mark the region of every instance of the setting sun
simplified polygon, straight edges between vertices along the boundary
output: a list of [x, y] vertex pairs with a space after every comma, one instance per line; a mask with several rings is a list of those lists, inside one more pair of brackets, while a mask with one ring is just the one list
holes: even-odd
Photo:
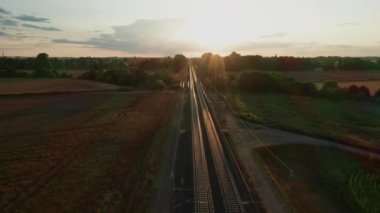
[[[259, 1], [255, 0], [243, 0], [229, 1], [225, 0], [161, 1], [126, 1], [116, 0], [109, 4], [102, 0], [82, 1], [67, 0], [63, 2], [49, 3], [49, 10], [44, 9], [46, 0], [30, 4], [20, 4], [20, 1], [3, 1], [0, 19], [0, 44], [6, 55], [32, 56], [43, 50], [57, 56], [71, 56], [73, 52], [78, 56], [94, 55], [147, 56], [158, 56], [171, 55], [179, 52], [194, 56], [204, 51], [214, 51], [220, 54], [236, 51], [252, 54], [274, 55], [281, 54], [300, 56], [336, 55], [361, 56], [380, 55], [379, 41], [380, 31], [377, 26], [380, 19], [377, 10], [380, 6], [380, 1], [371, 0], [364, 2], [356, 1], [343, 4], [341, 0], [325, 1], [288, 0], [286, 4], [278, 0]], [[80, 8], [88, 8], [85, 12]]]
[[0, 0], [0, 213], [53, 212], [161, 213], [242, 212], [246, 213], [269, 212], [347, 212], [380, 213], [380, 26], [380, 0], [154, 0]]
[[220, 19], [214, 20], [194, 20], [188, 24], [186, 29], [184, 31], [183, 38], [187, 40], [193, 41], [201, 47], [206, 49], [210, 51], [226, 51], [228, 48], [242, 40], [245, 36], [249, 34], [249, 31], [242, 32], [242, 30], [234, 32], [234, 29], [229, 28], [225, 27], [226, 20]]

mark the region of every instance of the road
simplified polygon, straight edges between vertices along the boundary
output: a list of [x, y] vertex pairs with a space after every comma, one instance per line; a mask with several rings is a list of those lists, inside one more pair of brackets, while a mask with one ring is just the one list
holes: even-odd
[[198, 79], [193, 66], [190, 64], [188, 68], [188, 74], [186, 95], [187, 100], [184, 104], [183, 132], [178, 143], [175, 169], [174, 198], [174, 212], [257, 212], [259, 211], [248, 187], [241, 173], [226, 139], [218, 124], [215, 120], [213, 108], [201, 83]]

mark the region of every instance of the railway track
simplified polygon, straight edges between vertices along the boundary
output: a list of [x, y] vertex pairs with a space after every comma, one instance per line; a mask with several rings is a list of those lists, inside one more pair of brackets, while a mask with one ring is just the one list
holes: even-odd
[[192, 134], [194, 190], [194, 197], [195, 203], [194, 208], [195, 212], [258, 212], [255, 206], [249, 190], [240, 172], [229, 148], [224, 137], [220, 136], [221, 132], [215, 122], [206, 93], [197, 77], [193, 66], [189, 65], [189, 82], [192, 125]]
[[201, 122], [198, 108], [199, 108], [198, 100], [196, 96], [194, 78], [193, 73], [190, 76], [190, 87], [191, 95], [190, 99], [192, 116], [193, 132], [193, 165], [194, 177], [195, 199], [195, 209], [200, 212], [214, 212], [214, 208], [212, 196], [211, 191], [211, 187], [209, 175], [207, 162], [205, 154], [204, 144], [202, 135]]

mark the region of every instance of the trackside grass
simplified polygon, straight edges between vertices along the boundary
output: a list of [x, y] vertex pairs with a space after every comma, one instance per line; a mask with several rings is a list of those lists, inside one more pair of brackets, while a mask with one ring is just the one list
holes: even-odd
[[228, 97], [230, 105], [237, 111], [242, 118], [274, 127], [297, 132], [321, 138], [332, 140], [351, 145], [363, 147], [370, 149], [379, 149], [380, 145], [380, 115], [363, 107], [357, 102], [346, 100], [335, 101], [324, 99], [301, 96], [292, 96], [277, 94], [261, 94], [239, 93], [230, 93]]

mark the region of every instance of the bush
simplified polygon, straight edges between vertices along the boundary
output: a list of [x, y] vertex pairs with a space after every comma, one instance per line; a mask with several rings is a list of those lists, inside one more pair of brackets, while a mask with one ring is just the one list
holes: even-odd
[[11, 67], [7, 67], [3, 70], [0, 70], [0, 77], [6, 77], [4, 78], [12, 77], [23, 78], [30, 77], [30, 74], [24, 71], [25, 72], [19, 71], [18, 72], [15, 68]]
[[64, 72], [63, 72], [59, 74], [59, 77], [62, 78], [73, 78], [73, 75], [72, 74], [68, 74]]
[[378, 89], [375, 93], [376, 94], [373, 96], [378, 97], [380, 98], [380, 89]]
[[84, 73], [77, 78], [83, 79], [94, 80], [119, 85], [133, 87], [141, 87], [141, 89], [155, 89], [159, 90], [164, 89], [169, 85], [173, 85], [175, 81], [171, 78], [167, 70], [159, 70], [147, 72], [143, 69], [139, 69], [132, 72], [125, 69], [113, 69], [115, 70], [99, 71], [92, 71]]
[[[237, 88], [242, 91], [248, 92], [259, 93], [283, 93], [291, 95], [304, 95], [316, 97], [326, 98], [336, 100], [348, 98], [356, 100], [367, 100], [371, 97], [370, 92], [368, 88], [364, 86], [359, 87], [355, 85], [353, 85], [346, 89], [339, 87], [338, 83], [334, 81], [329, 81], [324, 83], [321, 90], [318, 91], [314, 83], [308, 82], [299, 82], [280, 73], [252, 71], [247, 71], [240, 75], [240, 78], [238, 79]], [[380, 98], [380, 89], [377, 94]]]
[[345, 89], [338, 87], [335, 88], [331, 87], [323, 87], [319, 92], [319, 96], [324, 98], [333, 99], [331, 100], [343, 99], [347, 97], [347, 94]]
[[159, 90], [161, 90], [165, 88], [166, 86], [163, 80], [158, 79], [154, 81], [152, 85], [152, 89]]
[[365, 86], [361, 86], [359, 89], [363, 94], [365, 98], [370, 98], [371, 97], [370, 90]]
[[327, 81], [326, 83], [325, 81], [322, 87], [322, 90], [327, 89], [335, 89], [339, 88], [338, 83], [334, 81]]
[[318, 91], [315, 84], [311, 82], [301, 82], [303, 83], [299, 83], [299, 86], [303, 92], [303, 94], [310, 96], [314, 96], [318, 95]]
[[328, 82], [324, 82], [324, 83], [321, 90], [319, 92], [319, 96], [325, 98], [336, 100], [337, 99], [342, 99], [347, 97], [346, 90], [340, 87], [339, 86], [337, 82], [333, 81], [326, 81]]
[[174, 81], [170, 76], [167, 70], [158, 70], [154, 71], [155, 75], [154, 73], [154, 77], [155, 79], [159, 79], [161, 80], [166, 84], [170, 84], [174, 83]]
[[311, 90], [313, 90], [309, 84], [306, 86], [294, 80], [283, 75], [278, 73], [274, 73], [253, 71], [248, 71], [243, 73], [240, 77], [238, 81], [238, 88], [243, 91], [249, 92], [262, 93], [276, 93], [297, 94], [301, 94], [306, 93], [302, 90], [306, 87]]
[[38, 68], [33, 72], [33, 76], [36, 77], [51, 77], [53, 76], [52, 72], [50, 68]]
[[180, 70], [184, 67], [185, 67], [187, 62], [187, 58], [183, 55], [181, 54], [177, 54], [176, 56], [175, 54], [174, 61], [174, 66], [175, 72], [181, 71]]
[[217, 78], [213, 79], [213, 84], [216, 90], [221, 91], [226, 91], [228, 88], [228, 79], [223, 77], [215, 77]]
[[275, 85], [276, 87], [275, 79], [268, 74], [269, 73], [265, 73], [254, 71], [247, 71], [249, 72], [244, 72], [240, 77], [238, 83], [238, 88], [241, 90], [248, 92], [254, 92], [258, 93], [265, 92], [275, 92], [276, 90]]
[[359, 87], [356, 85], [352, 85], [348, 88], [347, 93], [348, 97], [352, 99], [359, 100], [365, 100], [371, 97], [370, 92], [368, 88], [364, 86]]
[[[94, 80], [108, 83], [126, 86], [135, 86], [139, 83], [140, 83], [137, 79], [136, 75], [132, 74], [128, 71], [123, 69], [115, 69], [117, 70], [99, 71], [95, 71], [93, 70], [89, 72], [84, 73], [77, 78], [82, 79]], [[145, 77], [144, 76], [144, 80], [143, 83], [145, 81]]]

